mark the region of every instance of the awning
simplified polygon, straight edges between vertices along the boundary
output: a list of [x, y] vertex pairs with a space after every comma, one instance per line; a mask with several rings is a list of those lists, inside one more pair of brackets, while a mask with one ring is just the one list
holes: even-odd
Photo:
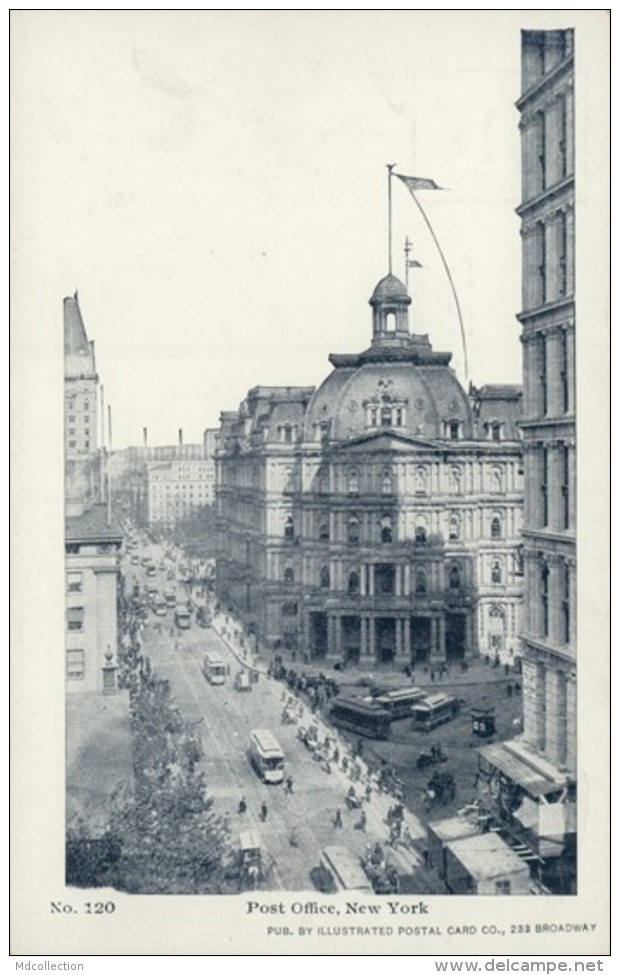
[[480, 757], [502, 773], [505, 777], [519, 785], [532, 797], [537, 797], [559, 791], [565, 785], [565, 781], [554, 780], [549, 778], [516, 755], [508, 751], [501, 742], [481, 747], [478, 751]]

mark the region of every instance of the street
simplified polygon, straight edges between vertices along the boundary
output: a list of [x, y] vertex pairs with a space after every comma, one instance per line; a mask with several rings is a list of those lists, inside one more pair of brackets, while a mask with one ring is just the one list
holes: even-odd
[[[358, 828], [360, 809], [348, 809], [345, 801], [352, 780], [333, 762], [329, 774], [298, 737], [298, 727], [316, 723], [320, 740], [328, 736], [337, 743], [341, 755], [347, 754], [348, 744], [299, 701], [297, 723], [282, 724], [281, 715], [290, 691], [282, 684], [261, 673], [249, 692], [234, 689], [234, 676], [241, 668], [237, 639], [231, 636], [231, 624], [221, 613], [210, 628], [201, 628], [193, 621], [189, 630], [181, 631], [174, 626], [174, 611], [170, 608], [164, 618], [151, 613], [143, 631], [143, 649], [159, 677], [170, 681], [172, 693], [184, 720], [189, 724], [205, 750], [202, 765], [206, 778], [208, 795], [214, 799], [215, 811], [229, 820], [234, 845], [241, 830], [252, 829], [259, 834], [269, 868], [263, 886], [271, 889], [300, 890], [313, 888], [310, 872], [319, 865], [322, 849], [335, 842], [362, 856], [370, 842], [387, 842], [389, 829], [386, 818], [394, 797], [382, 794], [373, 786], [370, 800], [364, 803], [365, 829]], [[285, 755], [285, 776], [293, 779], [293, 794], [287, 794], [284, 784], [268, 785], [261, 782], [246, 756], [251, 732], [257, 727], [273, 731]], [[217, 653], [230, 668], [225, 684], [212, 686], [202, 674], [201, 665], [205, 651]], [[407, 811], [404, 822], [411, 840], [422, 839], [426, 834], [417, 817]], [[146, 580], [144, 567], [125, 565], [128, 584], [135, 575], [143, 586]], [[417, 853], [408, 850], [415, 866], [420, 868], [420, 890], [430, 890]], [[156, 579], [148, 580], [163, 589], [172, 585], [160, 570]], [[161, 550], [152, 546], [149, 553], [157, 564], [164, 558]], [[332, 822], [338, 809], [342, 818], [342, 828], [336, 828]], [[244, 797], [248, 810], [240, 816], [237, 806]], [[261, 821], [261, 804], [267, 803], [267, 821]], [[187, 598], [183, 586], [178, 585], [178, 598]]]

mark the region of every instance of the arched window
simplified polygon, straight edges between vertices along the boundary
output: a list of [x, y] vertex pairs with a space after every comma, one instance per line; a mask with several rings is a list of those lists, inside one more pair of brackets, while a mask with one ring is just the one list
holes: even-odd
[[425, 544], [427, 540], [427, 534], [425, 526], [421, 525], [417, 525], [415, 529], [415, 544]]
[[490, 534], [492, 539], [498, 539], [502, 538], [502, 520], [500, 514], [496, 514], [492, 516], [491, 525], [491, 529]]
[[502, 567], [500, 561], [496, 561], [492, 563], [491, 574], [491, 580], [493, 584], [502, 584]]
[[449, 588], [452, 590], [459, 590], [461, 587], [461, 576], [459, 567], [456, 565], [452, 565], [449, 572]]
[[382, 406], [380, 411], [381, 427], [388, 427], [392, 425], [392, 410], [391, 406]]
[[450, 540], [458, 540], [460, 537], [460, 519], [458, 515], [452, 514], [449, 520], [449, 532], [448, 532]]
[[319, 541], [324, 542], [329, 541], [330, 534], [329, 529], [329, 521], [327, 517], [323, 516], [320, 520], [319, 525], [319, 529], [318, 533]]
[[284, 580], [285, 584], [292, 584], [294, 581], [294, 570], [290, 567], [286, 567], [284, 573]]
[[350, 469], [347, 474], [347, 493], [357, 495], [359, 492], [359, 477], [357, 469]]
[[415, 592], [419, 594], [425, 594], [427, 591], [427, 577], [425, 569], [417, 569], [415, 576]]
[[392, 543], [393, 537], [392, 519], [391, 515], [387, 514], [382, 516], [380, 522], [380, 539], [382, 544]]
[[322, 470], [317, 473], [317, 490], [319, 494], [324, 494], [328, 493], [328, 480], [326, 472]]
[[381, 485], [381, 490], [383, 494], [391, 494], [393, 491], [393, 481], [391, 472], [389, 470], [385, 470], [382, 472]]
[[323, 589], [330, 589], [330, 571], [328, 566], [322, 566], [320, 570], [320, 587]]
[[356, 545], [359, 544], [359, 520], [356, 515], [352, 515], [348, 518], [347, 525], [347, 543]]
[[294, 524], [292, 515], [288, 515], [285, 522], [284, 533], [285, 538], [292, 539], [294, 536]]
[[359, 593], [360, 587], [360, 578], [358, 572], [354, 570], [349, 573], [348, 582], [348, 590], [349, 594], [355, 594]]

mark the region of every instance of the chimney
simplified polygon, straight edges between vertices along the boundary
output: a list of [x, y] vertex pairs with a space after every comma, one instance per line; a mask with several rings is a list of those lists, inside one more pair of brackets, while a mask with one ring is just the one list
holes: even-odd
[[183, 446], [183, 430], [179, 428], [178, 434], [178, 438], [179, 446]]
[[147, 427], [143, 427], [143, 446], [146, 448], [148, 445], [147, 431]]

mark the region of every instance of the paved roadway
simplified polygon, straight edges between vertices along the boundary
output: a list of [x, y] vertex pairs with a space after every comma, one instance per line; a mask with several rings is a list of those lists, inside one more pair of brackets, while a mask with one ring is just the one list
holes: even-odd
[[[336, 842], [362, 855], [368, 842], [387, 839], [386, 813], [393, 800], [375, 791], [366, 806], [367, 824], [365, 833], [354, 827], [361, 813], [346, 808], [345, 798], [352, 781], [338, 767], [328, 774], [297, 737], [298, 726], [281, 724], [281, 715], [288, 692], [281, 683], [262, 675], [249, 693], [234, 690], [233, 677], [241, 667], [237, 640], [230, 636], [231, 627], [222, 614], [211, 628], [200, 628], [193, 620], [190, 629], [182, 632], [174, 627], [173, 610], [169, 609], [165, 618], [152, 615], [143, 631], [143, 648], [159, 676], [170, 680], [172, 692], [186, 722], [196, 723], [195, 734], [202, 740], [205, 756], [203, 764], [209, 794], [215, 801], [215, 811], [229, 819], [234, 843], [243, 828], [257, 831], [272, 863], [272, 871], [266, 886], [270, 889], [301, 890], [313, 888], [310, 872], [319, 862], [322, 848]], [[285, 776], [293, 776], [293, 795], [287, 794], [283, 784], [266, 785], [257, 777], [246, 754], [252, 728], [268, 728], [274, 732], [285, 754]], [[231, 668], [225, 685], [213, 686], [202, 676], [201, 665], [205, 650], [214, 650]], [[135, 575], [144, 586], [146, 570], [130, 565], [126, 556], [124, 568], [130, 590]], [[414, 840], [426, 834], [416, 817], [407, 812], [406, 824]], [[163, 589], [172, 585], [159, 570], [156, 578], [147, 580]], [[162, 557], [161, 548], [152, 545], [145, 551], [159, 562]], [[298, 723], [307, 726], [315, 718], [304, 708]], [[341, 811], [343, 829], [335, 829], [332, 821], [337, 808]], [[338, 737], [334, 731], [319, 722], [322, 736]], [[245, 796], [248, 812], [239, 816], [238, 803]], [[267, 822], [260, 821], [261, 803], [268, 804]], [[297, 833], [298, 847], [290, 844], [292, 830]], [[185, 587], [178, 586], [179, 598], [186, 598]], [[346, 743], [339, 741], [341, 755], [346, 751]], [[231, 644], [218, 631], [226, 631]], [[421, 875], [421, 890], [426, 889]]]

